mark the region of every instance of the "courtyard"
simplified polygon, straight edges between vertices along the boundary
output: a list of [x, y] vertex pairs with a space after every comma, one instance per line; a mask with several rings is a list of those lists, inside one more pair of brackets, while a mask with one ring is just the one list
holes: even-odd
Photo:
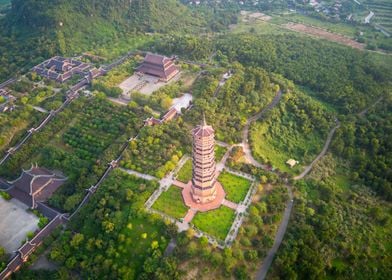
[[38, 228], [38, 224], [39, 218], [32, 213], [27, 211], [28, 207], [14, 198], [8, 201], [0, 197], [0, 246], [4, 248], [7, 253], [12, 253], [17, 250], [20, 246], [25, 240], [28, 233], [31, 232], [35, 232]]
[[[215, 200], [211, 202], [203, 204], [199, 204], [193, 201], [189, 195], [190, 193], [192, 173], [192, 161], [189, 157], [185, 156], [174, 172], [168, 175], [166, 179], [161, 181], [161, 186], [151, 197], [146, 208], [160, 214], [176, 223], [180, 231], [186, 230], [192, 226], [197, 232], [196, 236], [200, 237], [204, 235], [208, 237], [209, 242], [216, 244], [220, 244], [221, 248], [232, 243], [236, 236], [241, 225], [244, 216], [243, 214], [249, 206], [251, 196], [253, 192], [254, 179], [249, 174], [241, 174], [226, 168], [225, 166], [227, 158], [226, 154], [230, 153], [231, 149], [227, 149], [217, 145], [215, 150], [218, 150], [219, 164], [224, 167], [222, 171], [218, 170], [217, 174], [219, 185], [217, 188], [217, 196]], [[162, 184], [166, 180], [171, 184]]]
[[157, 77], [145, 74], [136, 73], [131, 76], [118, 85], [122, 92], [122, 97], [126, 99], [130, 99], [133, 92], [138, 92], [146, 95], [150, 95], [162, 87], [166, 85], [170, 84], [179, 80], [182, 74], [178, 74], [168, 82], [161, 81], [159, 77]]

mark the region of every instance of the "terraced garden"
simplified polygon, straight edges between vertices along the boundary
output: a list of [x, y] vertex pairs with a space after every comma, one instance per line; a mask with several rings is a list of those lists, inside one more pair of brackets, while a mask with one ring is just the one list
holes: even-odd
[[367, 1], [363, 3], [367, 8], [375, 13], [374, 19], [374, 23], [376, 23], [380, 25], [386, 29], [386, 30], [392, 34], [392, 2], [384, 0], [374, 0], [370, 1]]

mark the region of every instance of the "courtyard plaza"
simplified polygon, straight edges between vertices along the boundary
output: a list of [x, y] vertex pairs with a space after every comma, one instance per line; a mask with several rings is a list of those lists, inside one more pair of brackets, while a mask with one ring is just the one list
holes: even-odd
[[28, 206], [17, 200], [16, 199], [6, 200], [0, 196], [0, 246], [5, 248], [6, 252], [11, 254], [15, 252], [26, 239], [29, 232], [35, 232], [38, 228], [38, 224], [39, 218], [28, 210]]

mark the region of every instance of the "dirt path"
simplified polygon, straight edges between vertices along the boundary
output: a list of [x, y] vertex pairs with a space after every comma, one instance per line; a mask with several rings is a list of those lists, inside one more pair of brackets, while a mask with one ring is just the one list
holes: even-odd
[[371, 108], [375, 106], [383, 100], [383, 97], [380, 97], [380, 98], [376, 100], [377, 101], [359, 113], [358, 114], [359, 117], [363, 117]]
[[286, 29], [302, 33], [315, 37], [321, 38], [330, 41], [338, 43], [354, 48], [362, 50], [366, 49], [365, 48], [365, 44], [361, 43], [358, 42], [348, 37], [339, 34], [333, 33], [321, 28], [306, 25], [298, 23], [288, 23], [284, 25], [281, 26]]

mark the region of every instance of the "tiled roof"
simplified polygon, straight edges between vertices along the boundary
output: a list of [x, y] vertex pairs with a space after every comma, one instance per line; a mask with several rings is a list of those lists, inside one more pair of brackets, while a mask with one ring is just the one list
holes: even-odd
[[143, 63], [137, 68], [138, 71], [165, 79], [166, 80], [170, 79], [171, 78], [176, 74], [179, 72], [178, 68], [175, 66], [172, 60], [163, 56], [158, 55], [154, 54], [147, 54], [145, 58]]
[[44, 201], [51, 196], [56, 189], [63, 184], [66, 178], [58, 175], [44, 168], [37, 167], [33, 167], [29, 170], [24, 170], [19, 178], [12, 182], [10, 182], [13, 186], [8, 192], [14, 197], [26, 204], [30, 207], [35, 208], [34, 200], [40, 201]]
[[214, 130], [211, 126], [205, 125], [199, 125], [193, 130], [193, 134], [196, 136], [201, 137], [205, 137], [210, 136], [214, 134]]

